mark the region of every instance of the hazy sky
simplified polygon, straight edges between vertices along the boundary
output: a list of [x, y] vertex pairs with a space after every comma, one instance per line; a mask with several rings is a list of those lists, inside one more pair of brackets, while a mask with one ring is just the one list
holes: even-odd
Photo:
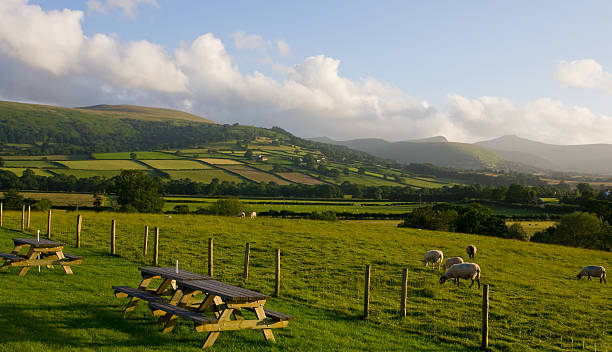
[[473, 142], [509, 134], [556, 144], [612, 143], [612, 20], [612, 2], [606, 1], [284, 1], [46, 0], [0, 0], [0, 99], [70, 106], [102, 104], [137, 104], [183, 109], [222, 123], [239, 123], [266, 127], [279, 126], [301, 137], [327, 136], [337, 139], [372, 137], [401, 140], [442, 135], [453, 141]]

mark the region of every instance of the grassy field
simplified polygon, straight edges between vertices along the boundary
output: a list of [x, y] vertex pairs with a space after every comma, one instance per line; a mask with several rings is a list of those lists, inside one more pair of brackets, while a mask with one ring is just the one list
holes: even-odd
[[67, 169], [53, 169], [53, 173], [66, 175], [70, 175], [74, 176], [78, 178], [86, 178], [98, 176], [101, 177], [111, 178], [120, 174], [122, 172], [119, 170], [89, 170]]
[[93, 194], [79, 193], [74, 193], [34, 192], [19, 192], [25, 198], [31, 198], [37, 200], [43, 199], [44, 198], [50, 200], [54, 206], [72, 206], [74, 205], [92, 207], [94, 200]]
[[214, 158], [202, 158], [198, 160], [214, 165], [243, 165], [243, 163], [232, 159]]
[[189, 179], [194, 181], [201, 182], [210, 183], [215, 177], [221, 182], [226, 181], [231, 182], [235, 182], [239, 183], [244, 181], [244, 180], [232, 174], [230, 174], [222, 170], [212, 169], [208, 170], [163, 170], [173, 179]]
[[[181, 159], [181, 157], [169, 153], [161, 152], [154, 152], [141, 151], [135, 152], [136, 156], [136, 159]], [[131, 152], [117, 152], [115, 153], [92, 153], [92, 155], [95, 159], [104, 160], [112, 159], [113, 160], [123, 159], [126, 160], [131, 159]]]
[[280, 185], [287, 185], [292, 183], [282, 179], [272, 174], [260, 171], [247, 166], [241, 165], [217, 165], [221, 168], [230, 171], [248, 179], [256, 182], [265, 183], [274, 182]]
[[11, 168], [15, 167], [20, 168], [54, 168], [61, 167], [63, 165], [52, 162], [41, 160], [8, 160], [4, 162], [4, 167]]
[[278, 173], [278, 175], [293, 182], [298, 183], [313, 185], [317, 184], [321, 184], [325, 183], [305, 174], [299, 173], [295, 173], [285, 172], [283, 173]]
[[189, 160], [140, 160], [144, 163], [156, 169], [165, 170], [187, 170], [212, 169], [212, 167], [206, 164], [197, 161]]
[[[178, 258], [185, 269], [204, 272], [207, 238], [215, 239], [215, 276], [223, 281], [267, 293], [273, 292], [274, 252], [277, 247], [282, 249], [282, 282], [281, 297], [270, 302], [269, 307], [297, 317], [288, 328], [277, 332], [279, 344], [269, 346], [257, 332], [223, 333], [214, 348], [219, 351], [284, 350], [364, 350], [416, 350], [449, 351], [474, 350], [479, 346], [481, 293], [479, 289], [438, 284], [439, 271], [423, 267], [420, 261], [425, 251], [434, 248], [443, 250], [446, 256], [465, 255], [465, 246], [471, 242], [479, 248], [476, 261], [482, 269], [482, 282], [491, 285], [490, 343], [492, 351], [568, 350], [581, 348], [583, 340], [587, 350], [607, 351], [611, 346], [612, 312], [609, 308], [609, 286], [586, 280], [577, 281], [575, 275], [584, 265], [603, 265], [610, 268], [612, 253], [472, 235], [398, 228], [377, 222], [327, 222], [303, 220], [176, 215], [122, 214], [84, 212], [82, 241], [85, 249], [70, 252], [87, 255], [85, 264], [75, 269], [76, 274], [70, 277], [46, 270], [31, 273], [23, 279], [16, 277], [14, 271], [0, 273], [0, 277], [11, 280], [11, 285], [0, 286], [3, 299], [0, 317], [0, 349], [32, 350], [50, 343], [59, 350], [165, 349], [194, 350], [204, 337], [190, 331], [191, 324], [180, 322], [177, 331], [165, 337], [159, 333], [150, 314], [144, 306], [123, 320], [120, 312], [121, 302], [112, 298], [111, 284], [137, 286], [139, 279], [137, 267], [152, 259], [142, 257], [142, 233], [145, 224], [160, 227], [160, 263], [169, 266]], [[52, 232], [55, 239], [74, 244], [75, 213], [55, 211]], [[371, 314], [368, 322], [361, 321], [363, 290], [363, 271], [366, 264], [372, 264]], [[408, 313], [406, 318], [398, 318], [402, 268], [408, 268]], [[111, 219], [117, 219], [117, 259], [101, 255], [108, 247], [108, 232]], [[244, 245], [251, 242], [250, 278], [246, 283], [241, 277]], [[20, 212], [5, 212], [5, 227], [19, 228]], [[31, 229], [46, 228], [46, 214], [34, 213]], [[10, 240], [17, 232], [0, 231], [1, 248], [11, 250]], [[45, 300], [35, 307], [31, 302]]]
[[[3, 170], [12, 172], [16, 175], [20, 177], [21, 177], [23, 173], [28, 168], [0, 168], [0, 170]], [[53, 175], [48, 171], [50, 170], [32, 168], [34, 169], [29, 169], [33, 171], [35, 175], [44, 176], [49, 176]]]
[[537, 232], [545, 230], [550, 227], [558, 224], [558, 222], [552, 221], [508, 221], [505, 223], [509, 226], [514, 223], [519, 223], [523, 228], [528, 235], [531, 236]]
[[60, 163], [71, 169], [92, 170], [143, 170], [148, 168], [140, 163], [135, 162], [131, 160], [84, 160], [82, 161], [60, 161]]

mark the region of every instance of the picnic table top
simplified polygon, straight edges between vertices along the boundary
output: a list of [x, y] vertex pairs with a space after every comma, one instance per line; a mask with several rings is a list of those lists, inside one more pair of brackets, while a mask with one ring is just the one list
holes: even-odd
[[64, 244], [59, 242], [52, 241], [47, 239], [27, 238], [16, 238], [14, 239], [13, 240], [15, 245], [29, 245], [36, 248], [40, 248], [57, 247], [64, 246]]
[[175, 267], [143, 267], [138, 269], [144, 274], [148, 274], [151, 275], [160, 276], [164, 278], [175, 280], [182, 280], [186, 281], [191, 280], [208, 280], [212, 279], [211, 277], [199, 274], [185, 270], [179, 269], [177, 274]]
[[225, 301], [247, 301], [264, 300], [270, 297], [264, 294], [228, 284], [215, 280], [209, 279], [211, 280], [202, 280], [180, 281], [177, 282], [178, 287], [182, 289], [189, 289], [206, 293], [213, 294], [220, 297]]

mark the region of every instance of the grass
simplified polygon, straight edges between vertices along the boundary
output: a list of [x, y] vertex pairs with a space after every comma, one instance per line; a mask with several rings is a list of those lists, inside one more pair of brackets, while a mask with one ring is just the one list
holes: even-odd
[[207, 163], [215, 165], [241, 165], [244, 163], [235, 160], [233, 159], [211, 158], [200, 158], [202, 159], [197, 159]]
[[53, 172], [57, 174], [61, 174], [70, 176], [70, 175], [74, 176], [78, 178], [86, 178], [98, 176], [101, 177], [111, 178], [120, 174], [121, 170], [87, 170], [65, 169], [54, 169]]
[[263, 183], [275, 182], [276, 184], [283, 185], [287, 185], [292, 183], [276, 176], [265, 172], [259, 171], [256, 169], [243, 165], [218, 165], [218, 167], [232, 172], [253, 181]]
[[[0, 170], [3, 170], [12, 172], [16, 175], [20, 177], [21, 177], [23, 173], [28, 168], [0, 168]], [[40, 169], [32, 168], [34, 169], [29, 169], [33, 171], [35, 175], [44, 176], [52, 176], [52, 175], [48, 170]]]
[[141, 164], [131, 160], [85, 160], [83, 161], [60, 161], [60, 163], [71, 169], [92, 170], [125, 170], [123, 169], [132, 170], [144, 170], [148, 168]]
[[305, 174], [294, 172], [286, 172], [282, 173], [276, 173], [280, 176], [293, 182], [298, 183], [312, 185], [318, 184], [322, 184], [325, 182], [323, 182]]
[[[479, 346], [481, 290], [437, 284], [440, 272], [422, 267], [420, 261], [425, 251], [434, 248], [442, 249], [446, 256], [465, 255], [465, 246], [471, 242], [480, 248], [475, 261], [482, 267], [482, 282], [491, 285], [490, 345], [493, 351], [565, 350], [578, 348], [584, 340], [588, 350], [604, 351], [612, 346], [611, 334], [612, 312], [609, 308], [609, 286], [586, 280], [576, 281], [575, 274], [585, 265], [611, 265], [612, 253], [464, 234], [401, 229], [375, 222], [332, 222], [258, 218], [254, 220], [231, 217], [184, 215], [121, 214], [84, 212], [82, 243], [86, 249], [75, 253], [86, 254], [86, 264], [74, 269], [77, 275], [44, 282], [44, 291], [36, 276], [54, 278], [55, 272], [30, 273], [23, 280], [1, 271], [0, 277], [10, 278], [11, 285], [0, 285], [2, 311], [10, 311], [11, 321], [1, 314], [0, 349], [19, 346], [19, 350], [39, 348], [46, 343], [62, 348], [106, 350], [132, 348], [137, 350], [146, 348], [194, 350], [203, 337], [190, 331], [190, 325], [182, 321], [178, 330], [167, 336], [159, 334], [145, 306], [123, 320], [119, 311], [120, 303], [111, 297], [110, 284], [136, 286], [138, 282], [137, 266], [151, 260], [141, 254], [143, 225], [160, 227], [160, 263], [170, 266], [176, 258], [188, 269], [204, 272], [207, 237], [215, 238], [215, 276], [224, 281], [266, 293], [273, 292], [275, 248], [282, 249], [282, 298], [272, 300], [269, 307], [297, 317], [288, 329], [277, 332], [279, 344], [268, 346], [257, 332], [223, 333], [215, 350], [423, 350], [444, 351], [473, 350]], [[57, 240], [74, 243], [75, 213], [55, 211], [52, 233]], [[372, 264], [371, 314], [369, 323], [361, 321], [363, 289], [363, 267]], [[398, 316], [402, 268], [408, 268], [408, 316], [401, 320]], [[111, 218], [117, 220], [117, 253], [122, 259], [97, 255], [108, 248], [108, 231]], [[250, 278], [246, 283], [241, 277], [244, 245], [251, 242]], [[21, 212], [6, 211], [5, 226], [18, 229]], [[32, 228], [46, 228], [46, 214], [34, 213]], [[16, 234], [5, 231], [1, 248], [11, 249], [10, 238]]]
[[[181, 157], [169, 153], [161, 152], [154, 152], [141, 151], [135, 152], [136, 156], [136, 159], [182, 159]], [[131, 159], [131, 152], [117, 152], [115, 153], [92, 153], [92, 156], [96, 159], [102, 160], [106, 160], [110, 159], [115, 160], [122, 159], [127, 160]]]
[[545, 230], [550, 227], [559, 224], [555, 221], [508, 221], [505, 223], [509, 226], [515, 223], [519, 223], [530, 237], [537, 232]]
[[212, 169], [212, 167], [206, 164], [197, 161], [189, 160], [140, 160], [144, 163], [156, 169], [169, 170], [189, 170], [208, 169]]
[[235, 182], [239, 183], [244, 181], [244, 180], [232, 174], [230, 174], [222, 170], [211, 169], [209, 170], [162, 170], [166, 173], [173, 179], [188, 179], [199, 182], [210, 183], [213, 179], [217, 178], [221, 182], [226, 181], [231, 182]]
[[8, 160], [4, 162], [4, 167], [13, 168], [53, 168], [62, 167], [59, 164], [52, 162], [41, 160]]

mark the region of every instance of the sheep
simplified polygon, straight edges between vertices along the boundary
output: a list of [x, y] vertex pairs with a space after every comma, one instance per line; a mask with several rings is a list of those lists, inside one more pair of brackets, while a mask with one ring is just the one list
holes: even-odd
[[469, 244], [471, 245], [468, 245], [466, 250], [468, 255], [470, 259], [474, 259], [476, 254], [477, 250], [476, 246]]
[[443, 267], [446, 269], [450, 268], [452, 265], [457, 264], [464, 263], [464, 260], [461, 258], [463, 257], [452, 257], [447, 259]]
[[479, 265], [474, 263], [463, 263], [459, 264], [455, 264], [450, 267], [440, 279], [440, 284], [442, 284], [446, 281], [450, 279], [456, 279], [457, 286], [459, 286], [459, 279], [469, 279], [473, 280], [469, 288], [473, 286], [475, 279], [477, 282], [480, 289], [480, 275], [481, 271]]
[[241, 212], [236, 215], [236, 216], [240, 218], [245, 218], [246, 215], [245, 212]]
[[424, 257], [423, 264], [427, 267], [429, 263], [433, 263], [432, 266], [433, 268], [433, 264], [438, 264], [438, 270], [440, 269], [442, 261], [443, 261], [443, 252], [439, 250], [431, 250], [426, 252]]
[[588, 279], [591, 280], [591, 276], [600, 278], [600, 284], [602, 281], [607, 284], [606, 277], [606, 272], [604, 267], [602, 266], [585, 266], [577, 276], [577, 279], [580, 280], [582, 276], [588, 276]]
[[257, 216], [256, 212], [251, 212], [250, 217], [252, 219], [256, 218], [256, 214]]

